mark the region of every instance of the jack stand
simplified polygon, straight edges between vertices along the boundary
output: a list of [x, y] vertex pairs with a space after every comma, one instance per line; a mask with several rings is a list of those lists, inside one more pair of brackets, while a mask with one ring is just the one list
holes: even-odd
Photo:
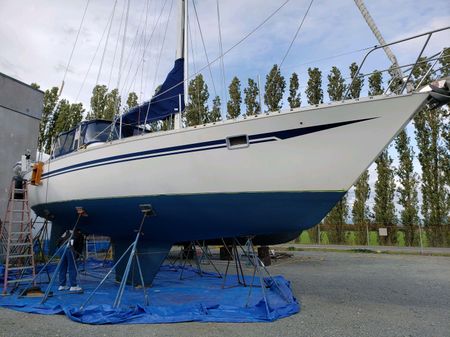
[[[254, 250], [254, 246], [253, 245], [252, 240], [246, 242], [246, 247], [247, 245], [248, 249], [246, 252], [244, 249], [239, 243], [236, 239], [236, 241], [242, 251], [244, 255], [246, 255], [249, 260], [254, 267], [256, 267], [254, 260], [251, 255], [255, 255], [256, 259], [259, 263], [259, 265], [266, 273], [275, 286], [277, 287], [283, 299], [289, 303], [292, 303], [291, 299], [284, 293], [279, 285], [276, 281], [272, 276], [264, 264], [259, 258]], [[250, 246], [253, 252], [249, 252]]]
[[142, 228], [146, 218], [155, 215], [151, 205], [147, 204], [139, 205], [143, 214], [142, 220], [140, 224], [139, 230], [137, 231], [135, 239], [132, 244], [128, 247], [122, 255], [104, 277], [99, 284], [80, 307], [80, 311], [87, 305], [93, 296], [97, 291], [104, 283], [112, 272], [122, 260], [130, 250], [131, 250], [126, 267], [124, 274], [123, 274], [115, 300], [113, 304], [113, 308], [119, 307], [121, 302], [127, 280], [130, 272], [131, 266], [133, 259], [136, 259], [136, 261], [143, 290], [144, 294], [144, 301], [145, 305], [149, 304], [148, 294], [145, 286], [142, 271], [137, 252], [137, 245], [140, 237], [142, 233]]
[[213, 262], [210, 257], [210, 253], [209, 255], [207, 248], [205, 249], [204, 245], [201, 245], [200, 242], [196, 241], [198, 246], [199, 246], [202, 251], [203, 254], [202, 257], [204, 256], [208, 260], [209, 264], [211, 264], [219, 276], [219, 278], [222, 278], [222, 275]]
[[[77, 220], [72, 230], [71, 234], [66, 242], [62, 247], [63, 247], [63, 249], [60, 261], [59, 261], [55, 271], [46, 289], [44, 296], [41, 301], [40, 303], [43, 304], [47, 301], [48, 297], [49, 297], [50, 291], [56, 278], [59, 273], [63, 259], [69, 248], [74, 234], [80, 219], [83, 216], [87, 216], [87, 214], [85, 210], [81, 207], [76, 207], [76, 209], [78, 216]], [[52, 258], [56, 256], [56, 252], [55, 254]], [[60, 250], [58, 249], [57, 253]]]
[[[189, 251], [192, 249], [194, 253], [194, 257], [195, 263], [197, 267], [199, 275], [202, 277], [203, 275], [202, 269], [200, 265], [200, 262], [196, 253], [195, 242], [196, 241], [192, 241], [189, 243], [188, 250]], [[188, 259], [189, 258], [185, 257], [182, 267], [181, 273], [180, 276], [180, 280], [182, 280], [183, 275], [186, 264]], [[192, 267], [192, 264], [191, 265]]]
[[[248, 286], [246, 284], [244, 275], [240, 258], [237, 249], [236, 241], [237, 243], [237, 241], [234, 237], [232, 243], [231, 252], [229, 251], [228, 246], [222, 237], [222, 242], [230, 257], [234, 260], [236, 269], [236, 275], [238, 280], [238, 284], [244, 286], [244, 287]], [[225, 287], [226, 277], [227, 277], [230, 264], [230, 260], [228, 260], [227, 263], [226, 270], [223, 278], [224, 278], [222, 285], [222, 289], [226, 288]], [[242, 282], [241, 280], [242, 277]]]
[[67, 240], [63, 242], [62, 246], [58, 248], [56, 252], [54, 254], [46, 263], [30, 282], [26, 286], [21, 292], [18, 296], [19, 298], [23, 296], [26, 291], [31, 285], [36, 283], [36, 279], [40, 276], [43, 271], [46, 271], [48, 275], [47, 267], [60, 252], [64, 249], [65, 245], [68, 241], [68, 238]]
[[252, 292], [255, 275], [257, 272], [260, 282], [260, 284], [264, 300], [267, 316], [269, 319], [271, 315], [270, 312], [268, 305], [268, 301], [265, 286], [266, 288], [265, 282], [262, 275], [260, 267], [260, 263], [259, 259], [256, 254], [251, 237], [249, 237], [247, 241], [246, 245], [248, 248], [250, 254], [248, 255], [249, 259], [252, 258], [254, 267], [252, 278], [250, 285], [247, 301], [246, 306], [247, 308], [249, 305], [249, 303]]

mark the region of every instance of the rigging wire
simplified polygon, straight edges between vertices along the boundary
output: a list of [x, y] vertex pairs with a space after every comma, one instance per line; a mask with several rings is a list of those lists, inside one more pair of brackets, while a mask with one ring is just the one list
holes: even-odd
[[[191, 49], [190, 47], [191, 56], [192, 64], [194, 69], [194, 73], [197, 73], [197, 68], [195, 59], [195, 55], [194, 50], [195, 50], [194, 45], [194, 40], [191, 27], [190, 21], [188, 19], [188, 29], [189, 39], [191, 43], [192, 47]], [[188, 14], [189, 16], [189, 13]]]
[[[167, 0], [165, 0], [164, 4], [161, 10], [160, 14], [151, 34], [150, 38], [145, 47], [146, 50], [148, 48], [147, 47], [150, 43], [154, 34], [159, 23], [167, 3]], [[153, 83], [153, 88], [155, 88], [156, 79], [157, 75], [156, 74], [158, 70], [159, 65], [160, 57], [159, 57], [157, 62], [158, 64], [155, 70], [155, 77]], [[150, 109], [151, 104], [149, 104], [148, 105], [147, 110], [145, 115], [144, 124], [147, 124], [147, 120]], [[172, 8], [173, 4], [173, 0], [171, 2], [171, 4], [168, 19], [167, 18], [166, 33], [167, 31], [167, 26], [170, 19], [170, 15]], [[164, 43], [166, 35], [164, 33], [164, 39], [163, 43]], [[137, 71], [136, 70], [135, 76], [137, 75]], [[158, 56], [161, 56], [161, 52], [160, 55]], [[151, 103], [151, 99], [150, 102]]]
[[109, 77], [107, 86], [109, 89], [111, 83], [112, 75], [115, 63], [116, 57], [117, 52], [120, 38], [120, 33], [122, 29], [123, 20], [125, 11], [126, 2], [124, 0], [123, 5], [122, 11], [119, 28], [117, 35], [116, 43], [114, 52], [113, 57], [113, 61], [111, 65]]
[[275, 10], [269, 15], [259, 24], [249, 32], [242, 38], [234, 44], [221, 55], [215, 58], [210, 62], [199, 69], [198, 72], [193, 73], [182, 81], [174, 85], [163, 92], [161, 92], [154, 96], [155, 97], [162, 95], [171, 90], [182, 83], [183, 83], [194, 77], [204, 70], [210, 65], [218, 61], [222, 57], [229, 53], [256, 32], [284, 7], [290, 0], [287, 0], [283, 3]]
[[120, 86], [122, 73], [123, 59], [125, 48], [126, 38], [128, 25], [128, 21], [130, 4], [130, 0], [127, 0], [127, 9], [125, 19], [124, 30], [122, 42], [120, 59], [119, 60], [119, 67], [117, 84], [116, 88], [119, 89]]
[[[141, 13], [139, 20], [139, 23], [135, 33], [131, 47], [129, 51], [125, 60], [124, 67], [124, 69], [126, 69], [128, 65], [129, 65], [127, 74], [124, 81], [121, 89], [125, 89], [127, 86], [128, 80], [132, 69], [135, 63], [136, 57], [131, 57], [132, 54], [136, 55], [140, 49], [141, 43], [142, 38], [141, 40], [143, 29], [141, 32], [141, 28], [144, 15], [146, 11], [142, 10]], [[146, 5], [144, 1], [144, 9], [145, 9]], [[131, 87], [133, 85], [130, 85], [130, 89]]]
[[104, 60], [108, 44], [111, 30], [112, 26], [113, 18], [114, 20], [115, 11], [118, 0], [115, 0], [111, 17], [110, 21], [107, 35], [106, 39], [105, 44], [102, 55], [99, 69], [96, 80], [95, 85], [96, 87], [99, 83], [99, 79], [101, 75]]
[[[121, 53], [119, 64], [119, 70], [117, 84], [117, 90], [119, 90], [121, 80], [122, 70], [123, 54], [124, 54], [126, 38], [127, 33], [128, 21], [130, 4], [130, 0], [128, 0], [127, 3], [127, 10], [126, 14], [125, 21], [124, 31], [122, 44]], [[116, 108], [116, 113], [120, 115], [119, 140], [120, 139], [122, 138], [122, 115], [119, 110], [119, 100], [118, 100]], [[120, 93], [118, 93], [119, 98], [120, 97]]]
[[209, 58], [207, 52], [205, 43], [202, 30], [200, 23], [198, 14], [195, 3], [195, 0], [192, 1], [195, 14], [196, 20], [198, 27], [201, 39], [204, 52], [206, 60], [209, 65], [208, 67], [210, 76], [211, 78], [213, 88], [215, 95], [216, 97], [217, 95], [217, 93], [215, 85], [214, 80], [212, 73], [211, 66], [209, 63]]
[[166, 24], [160, 50], [156, 66], [155, 75], [153, 83], [153, 86], [156, 90], [156, 82], [159, 69], [160, 62], [166, 39], [168, 28], [172, 11], [173, 5], [173, 0], [171, 0], [171, 4], [170, 6]]
[[[142, 103], [143, 89], [144, 67], [145, 65], [145, 48], [143, 48], [142, 55], [142, 63], [141, 72], [140, 91], [139, 96]], [[143, 46], [145, 44], [145, 40], [147, 33], [148, 21], [148, 17], [150, 0], [147, 0], [146, 5], [146, 15], [145, 19], [143, 32], [142, 37], [142, 42]], [[138, 67], [139, 69], [139, 64]], [[140, 119], [139, 117], [138, 120]]]
[[82, 18], [82, 19], [79, 26], [75, 41], [70, 55], [69, 58], [64, 74], [60, 90], [59, 95], [60, 96], [63, 90], [64, 85], [67, 74], [70, 66], [75, 49], [77, 44], [82, 27], [86, 16], [87, 10], [89, 6], [90, 0], [87, 0], [87, 1]]
[[289, 53], [300, 31], [309, 12], [314, 1], [315, 0], [311, 0], [309, 5], [302, 19], [292, 40], [291, 41], [289, 46], [280, 63], [279, 68], [281, 68], [281, 67]]
[[[195, 54], [194, 50], [196, 50], [195, 45], [195, 40], [192, 32], [191, 25], [189, 18], [189, 10], [187, 14], [188, 16], [188, 21], [187, 19], [188, 29], [189, 39], [191, 43], [192, 48], [190, 49], [191, 53], [191, 57], [194, 70], [194, 73], [197, 73], [197, 68], [195, 58]], [[197, 85], [197, 90], [196, 94], [197, 94], [194, 98], [198, 99], [197, 100], [196, 102], [197, 106], [200, 106], [200, 89]], [[187, 93], [185, 93], [189, 98], [189, 92]], [[187, 87], [189, 91], [189, 84]], [[195, 80], [195, 79], [196, 78], [192, 79]]]
[[[75, 101], [78, 101], [78, 99], [83, 89], [91, 69], [96, 57], [101, 45], [101, 41], [102, 42], [109, 24], [111, 24], [112, 18], [112, 14], [107, 24], [105, 27], [101, 37], [98, 43], [95, 51], [90, 63], [87, 71], [86, 72], [81, 85], [77, 94]], [[96, 85], [98, 84], [97, 82]]]
[[[155, 32], [163, 13], [168, 0], [165, 0], [164, 4], [159, 15], [151, 34], [150, 37], [145, 45], [144, 49], [147, 49], [150, 44], [150, 43], [152, 40]], [[133, 77], [133, 82], [135, 79], [135, 78], [137, 75], [141, 62], [143, 62], [143, 60], [141, 60], [139, 64]]]
[[[226, 84], [226, 78], [225, 73], [224, 60], [223, 56], [220, 57], [221, 68], [221, 72], [223, 84], [222, 92], [223, 90], [223, 96], [225, 99], [222, 103], [222, 111], [226, 111], [226, 103], [228, 99], [227, 95]], [[224, 55], [223, 54], [223, 50], [222, 35], [221, 26], [220, 11], [219, 0], [216, 0], [217, 17], [218, 25], [218, 29], [219, 35], [218, 33], [219, 43], [219, 49], [220, 55]]]

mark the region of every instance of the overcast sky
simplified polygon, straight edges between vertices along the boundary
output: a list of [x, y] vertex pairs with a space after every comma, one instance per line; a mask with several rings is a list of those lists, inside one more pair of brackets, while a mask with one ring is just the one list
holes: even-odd
[[[87, 1], [27, 0], [0, 0], [0, 72], [29, 83], [36, 82], [45, 90], [53, 86], [60, 86]], [[348, 77], [348, 66], [352, 61], [360, 62], [365, 52], [359, 50], [378, 44], [352, 0], [315, 0], [300, 32], [282, 67], [282, 73], [288, 79], [293, 70], [300, 75], [300, 85], [303, 90], [307, 80], [306, 72], [308, 67], [318, 66], [323, 72], [324, 84], [331, 66], [336, 65]], [[131, 0], [119, 89], [124, 95], [131, 91], [137, 92], [140, 98], [146, 100], [150, 98], [156, 86], [163, 81], [175, 58], [178, 5], [178, 0]], [[73, 102], [81, 100], [88, 111], [91, 92], [99, 76], [99, 83], [114, 88], [118, 83], [120, 58], [123, 32], [126, 0], [118, 0], [107, 45], [108, 22], [112, 16], [114, 0], [91, 0], [67, 76], [62, 96]], [[241, 80], [244, 88], [248, 77], [256, 78], [259, 74], [263, 87], [265, 76], [273, 64], [280, 63], [311, 0], [290, 0], [283, 8], [255, 33], [224, 57], [226, 87], [236, 74]], [[450, 0], [367, 0], [366, 5], [387, 42], [450, 25]], [[223, 50], [227, 50], [258, 25], [286, 0], [219, 0]], [[209, 61], [219, 56], [218, 20], [215, 0], [197, 0], [195, 3]], [[190, 25], [189, 68], [190, 74], [207, 64], [192, 0], [189, 2]], [[212, 98], [216, 93], [225, 98], [220, 62], [215, 62], [211, 68], [213, 82], [208, 70], [203, 71]], [[393, 48], [401, 64], [414, 62], [424, 38]], [[431, 55], [450, 43], [450, 32], [435, 34], [424, 54]], [[390, 61], [380, 52], [371, 58], [363, 72], [387, 68]], [[105, 53], [101, 74], [99, 70], [104, 49]], [[306, 98], [302, 92], [302, 105], [306, 104]]]
[[[54, 0], [26, 1], [0, 0], [0, 71], [28, 83], [37, 82], [44, 89], [60, 85], [76, 36], [85, 6], [87, 1], [58, 1]], [[358, 52], [326, 60], [324, 58], [358, 50], [378, 44], [352, 0], [315, 0], [300, 32], [283, 66], [283, 73], [287, 78], [294, 71], [300, 74], [301, 85], [305, 87], [307, 66], [318, 66], [326, 76], [332, 65], [337, 65], [345, 72], [352, 61], [360, 61], [365, 52]], [[120, 87], [125, 92], [131, 89], [139, 93], [144, 90], [143, 98], [148, 100], [156, 86], [163, 81], [175, 58], [178, 5], [178, 0], [131, 0]], [[262, 81], [272, 65], [281, 61], [309, 4], [309, 0], [291, 0], [259, 30], [224, 57], [226, 86], [235, 74], [244, 82], [249, 77], [260, 75]], [[91, 90], [96, 83], [107, 34], [107, 24], [113, 10], [114, 0], [91, 0], [65, 83], [63, 95], [73, 101], [77, 98], [88, 106]], [[366, 4], [386, 40], [390, 41], [448, 25], [450, 21], [450, 1], [442, 0], [425, 1], [409, 0], [371, 0]], [[219, 0], [220, 8], [223, 48], [227, 50], [260, 23], [285, 1], [272, 1], [250, 0]], [[113, 87], [117, 86], [122, 38], [119, 34], [120, 22], [125, 9], [126, 0], [118, 0], [99, 82]], [[196, 6], [209, 60], [215, 59], [219, 54], [218, 26], [215, 0], [197, 0]], [[190, 74], [206, 64], [206, 60], [192, 2], [189, 1], [191, 43], [190, 48]], [[212, 97], [215, 86], [217, 94], [223, 95], [223, 82], [220, 71], [220, 61], [212, 65], [214, 86], [208, 71], [204, 71]], [[413, 61], [417, 55], [419, 40], [394, 49], [401, 63]], [[450, 42], [450, 32], [435, 35], [425, 53], [430, 54]], [[388, 66], [388, 59], [381, 52], [369, 60], [367, 71]], [[142, 55], [144, 55], [144, 68], [137, 66], [142, 65]], [[143, 29], [147, 14], [147, 29]], [[114, 53], [118, 39], [119, 43], [114, 59]], [[147, 48], [143, 54], [144, 38]], [[92, 67], [88, 70], [93, 59]]]

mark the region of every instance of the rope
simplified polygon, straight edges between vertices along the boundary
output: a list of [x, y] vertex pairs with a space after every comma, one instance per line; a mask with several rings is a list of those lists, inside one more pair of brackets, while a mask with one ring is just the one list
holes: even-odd
[[64, 85], [64, 84], [72, 59], [78, 40], [84, 21], [87, 11], [87, 10], [89, 6], [90, 0], [87, 0], [87, 1], [82, 18], [82, 19], [79, 26], [75, 41], [70, 55], [65, 71], [63, 78], [62, 83], [60, 90], [59, 96], [61, 95]]
[[307, 16], [314, 1], [315, 0], [311, 0], [309, 5], [307, 9], [293, 38], [286, 52], [283, 57], [279, 67], [280, 69], [281, 67], [289, 53], [300, 31]]
[[209, 65], [208, 68], [212, 83], [215, 96], [217, 96], [217, 93], [215, 85], [214, 80], [212, 73], [211, 66], [209, 63], [209, 60], [206, 48], [202, 30], [199, 19], [195, 3], [195, 0], [192, 1], [196, 19], [199, 30], [200, 35], [204, 52], [206, 60]]

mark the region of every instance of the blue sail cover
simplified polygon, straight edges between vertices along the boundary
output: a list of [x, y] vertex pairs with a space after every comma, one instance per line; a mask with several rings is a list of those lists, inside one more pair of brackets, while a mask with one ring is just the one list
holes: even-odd
[[163, 119], [180, 111], [180, 94], [181, 96], [181, 111], [184, 110], [184, 58], [178, 58], [175, 62], [174, 66], [167, 76], [158, 93], [151, 100], [144, 103], [131, 109], [121, 117], [124, 124], [137, 125]]

